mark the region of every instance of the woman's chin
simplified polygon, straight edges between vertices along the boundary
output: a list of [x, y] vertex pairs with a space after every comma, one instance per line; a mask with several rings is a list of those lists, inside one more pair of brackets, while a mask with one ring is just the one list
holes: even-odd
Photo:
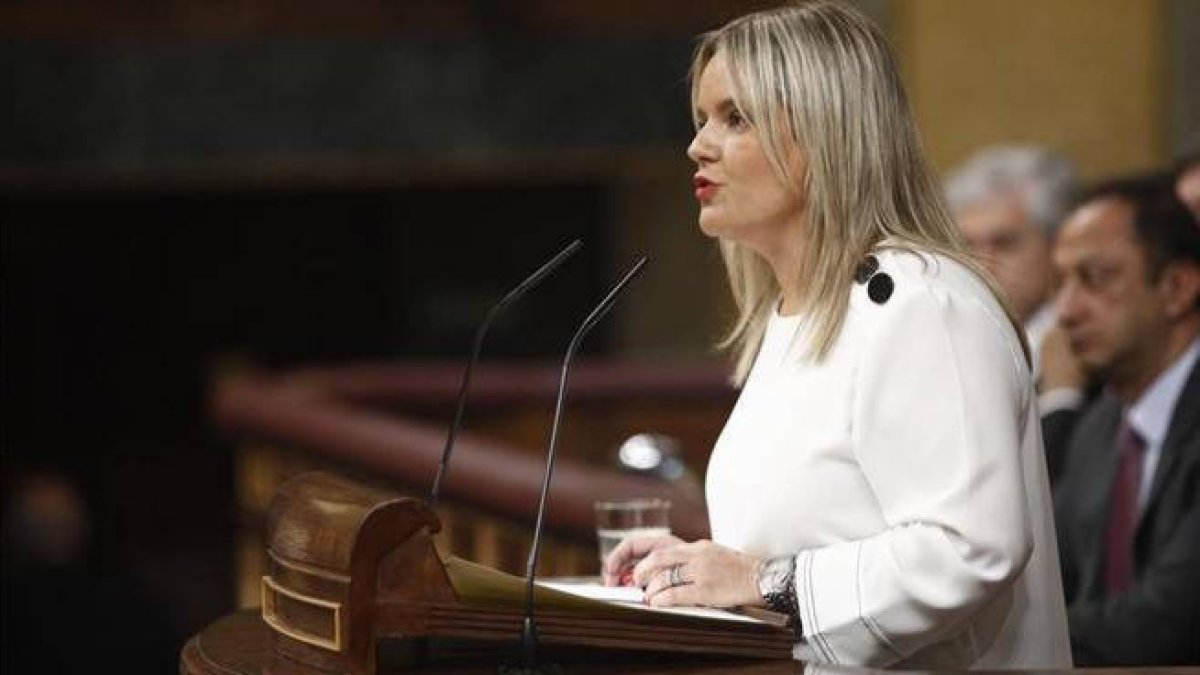
[[699, 229], [706, 235], [714, 238], [721, 237], [728, 229], [724, 223], [711, 212], [711, 207], [701, 209], [698, 219]]

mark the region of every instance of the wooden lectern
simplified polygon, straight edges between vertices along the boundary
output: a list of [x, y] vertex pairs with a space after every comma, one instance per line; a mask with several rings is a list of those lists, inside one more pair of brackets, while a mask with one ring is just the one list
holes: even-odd
[[[222, 624], [224, 640], [241, 630], [240, 659], [261, 662], [260, 672], [307, 674], [343, 673], [357, 675], [421, 668], [438, 672], [436, 651], [460, 664], [468, 651], [482, 664], [514, 653], [524, 612], [522, 603], [473, 591], [463, 593], [463, 570], [477, 574], [482, 567], [438, 555], [431, 536], [441, 528], [437, 516], [423, 501], [356, 484], [328, 473], [307, 473], [286, 482], [277, 493], [268, 512], [267, 534], [268, 572], [262, 579], [261, 621], [267, 630], [254, 626], [250, 616]], [[580, 605], [545, 603], [539, 595], [536, 614], [542, 645], [589, 659], [640, 659], [669, 653], [677, 664], [681, 653], [702, 659], [714, 657], [790, 661], [792, 634], [778, 623], [732, 622], [584, 602]], [[186, 646], [180, 670], [185, 673], [230, 672], [205, 650], [209, 629]], [[380, 653], [401, 654], [407, 667], [381, 661]], [[209, 646], [221, 640], [210, 634]]]

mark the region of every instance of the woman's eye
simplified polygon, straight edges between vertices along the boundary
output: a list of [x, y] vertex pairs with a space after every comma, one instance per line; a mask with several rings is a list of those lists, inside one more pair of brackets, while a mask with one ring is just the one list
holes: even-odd
[[748, 126], [748, 122], [744, 116], [737, 110], [731, 110], [728, 116], [728, 124], [731, 129], [742, 129]]

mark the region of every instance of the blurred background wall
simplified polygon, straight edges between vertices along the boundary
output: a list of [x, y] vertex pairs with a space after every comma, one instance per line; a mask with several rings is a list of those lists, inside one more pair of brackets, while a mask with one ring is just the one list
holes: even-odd
[[[716, 249], [696, 231], [685, 148], [690, 137], [686, 74], [694, 34], [769, 2], [733, 1], [391, 0], [11, 0], [0, 7], [0, 219], [2, 228], [3, 466], [9, 512], [17, 482], [35, 471], [61, 477], [77, 490], [87, 516], [79, 598], [137, 597], [121, 606], [159, 618], [155, 640], [168, 662], [185, 637], [234, 605], [232, 450], [212, 432], [203, 402], [214, 372], [251, 364], [275, 368], [363, 360], [455, 358], [465, 352], [475, 320], [506, 287], [574, 236], [587, 242], [583, 259], [514, 311], [489, 342], [489, 358], [527, 362], [553, 359], [581, 310], [640, 252], [653, 258], [644, 280], [587, 345], [590, 356], [706, 360], [729, 312]], [[930, 154], [943, 170], [987, 142], [1036, 141], [1063, 150], [1091, 177], [1153, 167], [1197, 145], [1200, 3], [1183, 0], [860, 0], [894, 40]], [[6, 592], [6, 640], [16, 621], [27, 634], [79, 625], [18, 613]], [[6, 518], [6, 538], [20, 534]]]

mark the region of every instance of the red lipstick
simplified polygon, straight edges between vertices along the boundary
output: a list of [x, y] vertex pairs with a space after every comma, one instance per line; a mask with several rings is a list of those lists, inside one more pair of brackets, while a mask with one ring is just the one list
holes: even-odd
[[693, 178], [693, 184], [695, 188], [695, 195], [698, 200], [702, 201], [706, 201], [710, 200], [720, 186], [700, 174], [696, 174]]

